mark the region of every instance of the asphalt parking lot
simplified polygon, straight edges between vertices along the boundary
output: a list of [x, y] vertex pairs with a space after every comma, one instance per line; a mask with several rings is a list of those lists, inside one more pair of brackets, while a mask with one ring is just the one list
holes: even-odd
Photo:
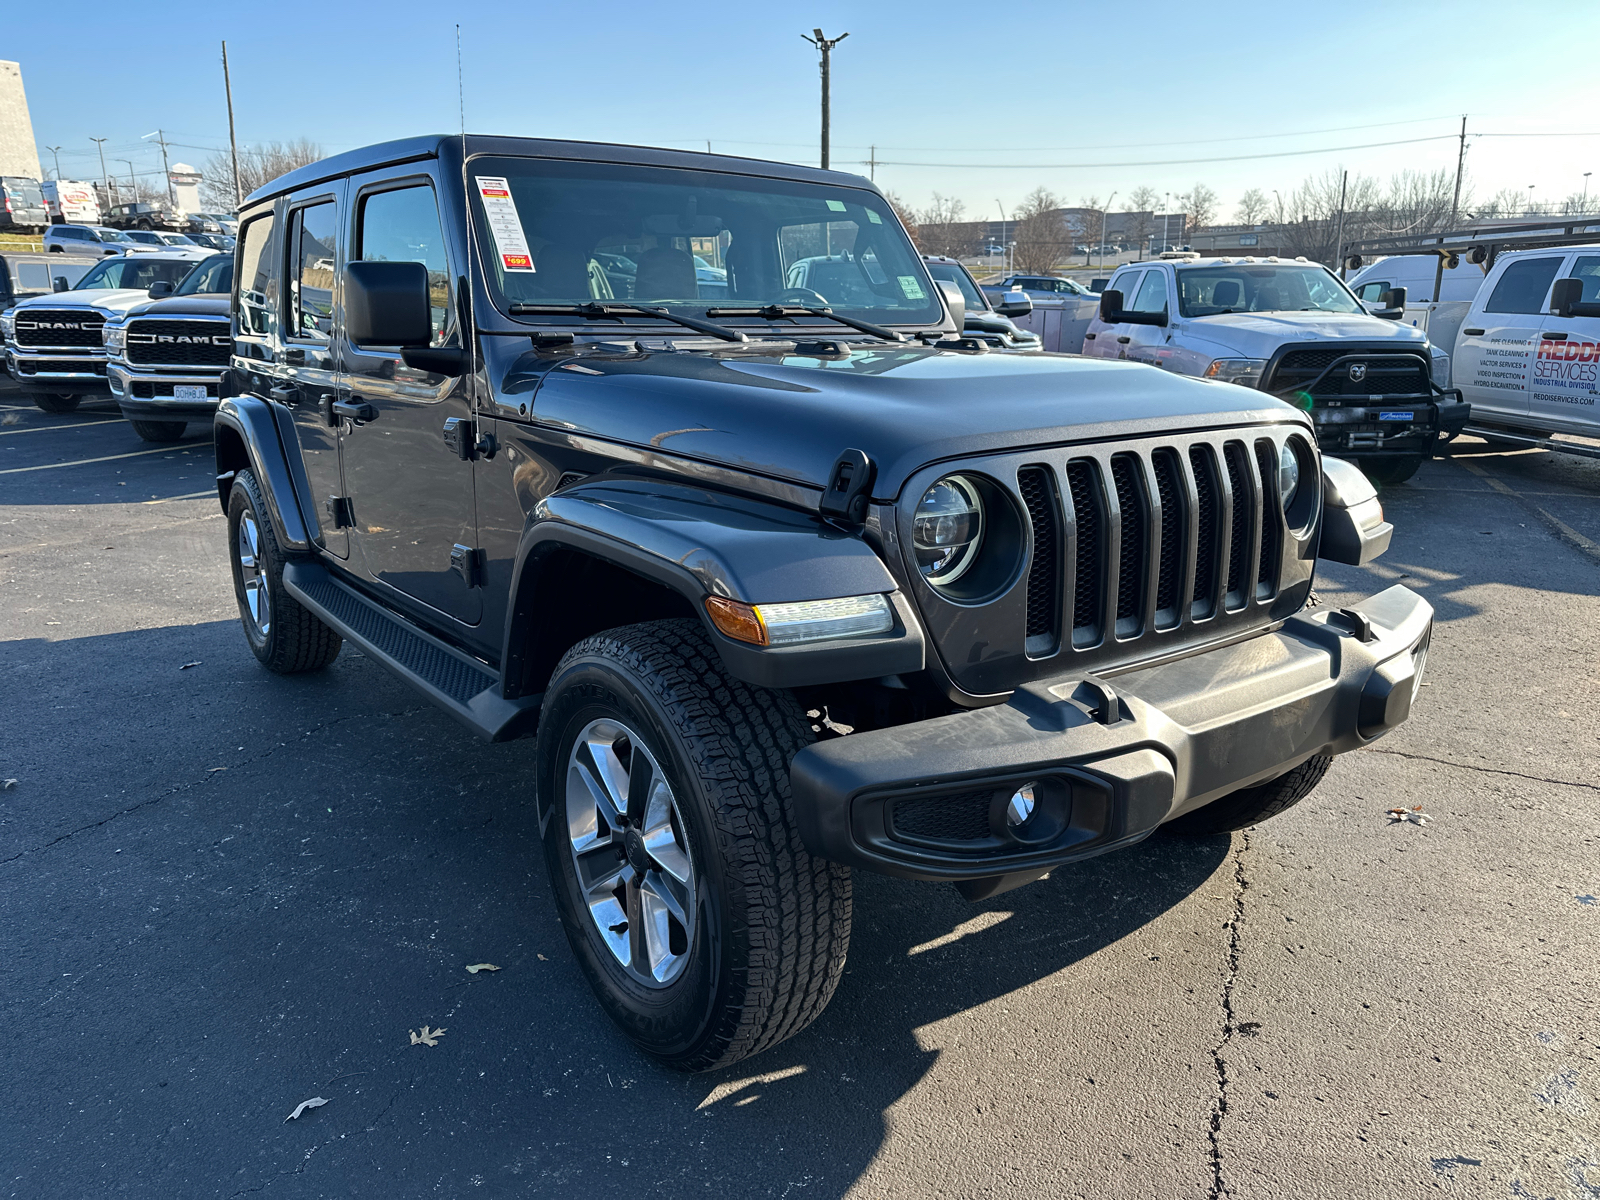
[[[1341, 758], [1317, 793], [1285, 816], [1228, 839], [1157, 839], [974, 906], [948, 888], [858, 875], [850, 969], [828, 1013], [796, 1039], [722, 1074], [683, 1077], [641, 1059], [594, 1005], [553, 915], [527, 792], [531, 743], [483, 745], [349, 648], [325, 674], [279, 679], [258, 668], [238, 628], [205, 429], [172, 446], [148, 447], [105, 404], [51, 417], [0, 391], [0, 776], [16, 782], [0, 793], [0, 1109], [0, 1196], [532, 1196], [925, 1197], [1600, 1197], [1600, 771], [1600, 463], [1535, 452], [1500, 454], [1470, 439], [1385, 496], [1395, 546], [1370, 569], [1325, 569], [1319, 590], [1333, 604], [1403, 581], [1439, 611], [1427, 683], [1413, 721], [1374, 748]], [[1415, 805], [1428, 821], [1392, 823], [1385, 810]], [[435, 1046], [411, 1042], [422, 1025], [444, 1029]]]

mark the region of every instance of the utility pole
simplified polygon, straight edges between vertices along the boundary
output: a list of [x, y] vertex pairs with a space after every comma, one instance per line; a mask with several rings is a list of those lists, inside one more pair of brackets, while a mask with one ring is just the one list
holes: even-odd
[[61, 172], [59, 164], [59, 157], [58, 153], [60, 146], [47, 147], [51, 152], [53, 156], [55, 165], [55, 175], [58, 182], [61, 178]]
[[830, 160], [830, 57], [832, 49], [850, 34], [844, 33], [833, 39], [825, 38], [820, 28], [815, 28], [812, 36], [802, 35], [803, 39], [814, 45], [820, 51], [821, 97], [821, 145], [820, 164], [822, 169], [828, 169]]
[[875, 183], [875, 170], [876, 164], [875, 149], [875, 145], [870, 147], [868, 164], [869, 166], [869, 179]]
[[176, 201], [170, 177], [170, 170], [167, 147], [162, 130], [158, 128], [154, 133], [143, 136], [142, 140], [152, 137], [156, 137], [162, 149], [163, 161], [163, 173], [167, 178], [167, 190], [170, 204], [176, 208]]
[[231, 81], [225, 40], [221, 43], [222, 57], [229, 124], [233, 177], [236, 202], [236, 209], [241, 206], [243, 198], [235, 126], [234, 111], [231, 93]]
[[1344, 216], [1345, 204], [1347, 193], [1348, 170], [1342, 172], [1341, 190], [1336, 229], [1336, 261], [1342, 280], [1344, 273], [1343, 238]]
[[106, 168], [103, 149], [103, 144], [108, 138], [90, 138], [89, 140], [96, 142], [99, 151], [103, 178], [106, 189], [108, 204], [112, 196], [112, 188], [109, 174]]
[[1464, 169], [1464, 158], [1466, 147], [1466, 131], [1467, 117], [1464, 113], [1459, 139], [1458, 162], [1449, 228], [1453, 230], [1458, 222], [1459, 205]]

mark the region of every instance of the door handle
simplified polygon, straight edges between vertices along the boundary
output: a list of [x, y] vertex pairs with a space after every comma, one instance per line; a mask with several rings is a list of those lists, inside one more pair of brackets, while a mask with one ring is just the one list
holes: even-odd
[[291, 386], [274, 385], [269, 388], [268, 395], [271, 400], [290, 406], [296, 405], [298, 397], [298, 389]]
[[337, 400], [332, 405], [332, 411], [336, 416], [350, 419], [359, 424], [367, 423], [376, 420], [378, 416], [378, 411], [372, 404], [364, 402], [344, 400]]
[[1556, 341], [1565, 341], [1569, 336], [1567, 332], [1561, 332], [1547, 332], [1542, 334], [1543, 340]]
[[305, 352], [303, 349], [296, 348], [286, 350], [284, 354], [284, 361], [290, 365], [303, 365], [305, 361]]
[[1132, 339], [1128, 336], [1119, 336], [1117, 340], [1119, 344], [1129, 344]]
[[1481, 336], [1485, 334], [1485, 330], [1481, 328], [1470, 328], [1462, 330], [1462, 334], [1469, 336]]

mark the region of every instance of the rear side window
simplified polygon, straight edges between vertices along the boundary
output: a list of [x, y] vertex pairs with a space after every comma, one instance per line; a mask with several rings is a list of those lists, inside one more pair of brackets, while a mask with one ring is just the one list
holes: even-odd
[[425, 184], [367, 195], [361, 200], [357, 259], [369, 261], [420, 262], [427, 268], [429, 287], [433, 346], [443, 346], [450, 330], [450, 302], [449, 273], [441, 224], [432, 188]]
[[1131, 302], [1131, 290], [1136, 288], [1142, 272], [1138, 271], [1133, 271], [1114, 277], [1107, 290], [1117, 290], [1122, 294], [1125, 306]]
[[1143, 313], [1158, 313], [1165, 309], [1168, 303], [1168, 291], [1164, 270], [1157, 269], [1146, 272], [1134, 303], [1129, 306], [1130, 310]]
[[332, 331], [332, 307], [337, 229], [334, 203], [327, 202], [295, 210], [291, 227], [291, 320], [290, 337], [328, 342]]
[[1487, 313], [1536, 314], [1543, 312], [1545, 299], [1549, 294], [1552, 282], [1562, 261], [1561, 256], [1521, 260], [1510, 265], [1496, 285], [1485, 308]]
[[30, 262], [16, 264], [16, 275], [19, 288], [43, 291], [49, 291], [52, 285], [48, 268], [44, 263]]
[[271, 258], [267, 251], [272, 240], [274, 218], [270, 213], [247, 223], [241, 233], [242, 244], [239, 257], [238, 292], [237, 308], [240, 334], [270, 337], [275, 331], [276, 281], [273, 277]]
[[1568, 277], [1580, 279], [1583, 285], [1581, 303], [1591, 303], [1600, 301], [1600, 256], [1588, 255], [1580, 255]]

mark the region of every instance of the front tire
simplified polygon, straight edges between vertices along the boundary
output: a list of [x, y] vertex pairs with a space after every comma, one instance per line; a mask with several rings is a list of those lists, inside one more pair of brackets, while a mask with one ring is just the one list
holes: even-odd
[[1284, 774], [1259, 784], [1230, 793], [1191, 813], [1186, 814], [1169, 823], [1167, 828], [1175, 833], [1192, 836], [1206, 836], [1240, 830], [1282, 813], [1309, 795], [1324, 777], [1332, 761], [1332, 755], [1319, 755], [1309, 759]]
[[703, 1071], [731, 1064], [795, 1035], [821, 1014], [841, 979], [851, 930], [851, 879], [847, 868], [810, 856], [798, 833], [789, 788], [788, 763], [814, 736], [793, 694], [756, 688], [728, 676], [702, 629], [692, 620], [668, 620], [610, 630], [581, 641], [564, 655], [546, 693], [539, 727], [537, 780], [549, 874], [568, 940], [602, 1007], [632, 1041], [670, 1067]]
[[186, 423], [174, 421], [129, 419], [134, 432], [143, 440], [154, 443], [166, 443], [175, 442], [181, 439], [186, 429]]
[[230, 559], [242, 624], [251, 649], [261, 663], [274, 673], [289, 674], [322, 669], [336, 660], [343, 639], [286, 591], [282, 581], [284, 561], [259, 487], [249, 470], [237, 473], [229, 499], [228, 520]]
[[80, 395], [68, 394], [35, 392], [30, 395], [33, 402], [42, 411], [55, 414], [64, 414], [76, 411], [82, 398]]

